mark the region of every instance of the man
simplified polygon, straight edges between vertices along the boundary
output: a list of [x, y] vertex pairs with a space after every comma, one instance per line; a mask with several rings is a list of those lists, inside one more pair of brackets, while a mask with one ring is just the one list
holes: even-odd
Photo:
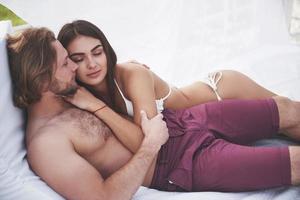
[[[70, 95], [76, 92], [77, 86], [75, 79], [76, 64], [69, 59], [66, 51], [48, 29], [27, 29], [19, 36], [8, 39], [9, 55], [14, 88], [14, 101], [20, 108], [27, 108], [28, 116], [28, 121], [26, 133], [26, 141], [28, 152], [28, 160], [34, 171], [44, 179], [54, 189], [68, 199], [130, 199], [142, 183], [150, 165], [159, 150], [161, 145], [165, 143], [168, 137], [167, 128], [160, 115], [150, 120], [143, 117], [145, 136], [140, 147], [134, 156], [118, 141], [103, 123], [91, 114], [72, 107], [58, 95]], [[100, 164], [104, 164], [98, 167], [107, 173], [101, 175], [94, 166]], [[115, 170], [114, 174], [106, 178], [111, 170]], [[96, 157], [108, 158], [109, 163]], [[88, 162], [99, 162], [92, 165]], [[117, 170], [109, 169], [111, 167], [118, 168]], [[113, 162], [115, 166], [111, 166], [110, 162]]]
[[[169, 128], [170, 139], [160, 114], [149, 121], [144, 112], [142, 119], [142, 126], [145, 137], [137, 140], [141, 143], [139, 148], [127, 146], [126, 138], [133, 137], [128, 130], [120, 130], [113, 133], [92, 114], [72, 107], [60, 97], [78, 95], [75, 79], [75, 72], [77, 67], [68, 57], [66, 50], [55, 39], [52, 32], [45, 29], [32, 29], [25, 30], [19, 37], [8, 39], [9, 58], [14, 86], [14, 101], [19, 107], [27, 108], [28, 114], [27, 138], [28, 159], [33, 170], [58, 192], [69, 199], [130, 199], [140, 185], [171, 191], [200, 191], [204, 190], [237, 191], [260, 189], [285, 185], [296, 185], [300, 183], [300, 147], [294, 147], [250, 147], [242, 145], [264, 137], [270, 137], [280, 129], [286, 132], [291, 138], [300, 139], [300, 104], [281, 97], [266, 100], [244, 101], [227, 101], [197, 106], [183, 111], [164, 110], [164, 116]], [[91, 109], [92, 113], [99, 113], [99, 109]], [[124, 140], [119, 135], [119, 131], [126, 136]]]

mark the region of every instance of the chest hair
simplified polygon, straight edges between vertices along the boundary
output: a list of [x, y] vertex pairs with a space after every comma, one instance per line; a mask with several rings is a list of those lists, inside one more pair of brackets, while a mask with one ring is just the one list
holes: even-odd
[[112, 133], [109, 127], [103, 122], [91, 113], [82, 110], [76, 109], [70, 109], [67, 111], [63, 113], [65, 114], [62, 115], [60, 120], [65, 121], [69, 121], [74, 127], [79, 129], [79, 133], [83, 136], [90, 136], [97, 137], [101, 136], [105, 139], [106, 139], [113, 134]]

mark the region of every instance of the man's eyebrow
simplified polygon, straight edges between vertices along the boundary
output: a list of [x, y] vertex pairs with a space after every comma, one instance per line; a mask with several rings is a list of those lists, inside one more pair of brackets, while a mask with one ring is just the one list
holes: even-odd
[[[78, 55], [82, 55], [85, 53], [79, 53], [81, 52], [77, 53], [74, 53], [69, 55], [69, 57], [70, 57]], [[93, 48], [90, 50], [93, 51], [97, 49], [97, 48], [102, 47], [102, 44], [98, 44], [100, 45], [97, 45]]]

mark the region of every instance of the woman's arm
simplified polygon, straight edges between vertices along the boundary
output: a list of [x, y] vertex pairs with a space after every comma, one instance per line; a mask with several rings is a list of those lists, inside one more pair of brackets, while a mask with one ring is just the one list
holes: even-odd
[[[126, 147], [133, 153], [137, 152], [142, 142], [144, 136], [140, 127], [128, 120], [124, 118], [107, 106], [99, 99], [94, 96], [88, 91], [84, 87], [80, 87], [77, 91], [75, 95], [71, 97], [64, 97], [65, 100], [82, 109], [90, 112], [96, 115], [100, 119], [106, 123], [112, 130], [115, 135], [125, 147]], [[103, 108], [99, 110], [99, 108]]]
[[120, 140], [122, 144], [128, 148], [132, 153], [136, 153], [142, 143], [143, 137], [142, 129], [138, 126], [137, 125], [121, 116], [109, 107], [107, 106], [102, 109], [94, 113], [97, 117], [106, 123], [112, 130], [115, 136]]
[[106, 105], [101, 100], [92, 95], [92, 94], [82, 87], [80, 87], [74, 96], [70, 97], [64, 97], [66, 101], [67, 101], [80, 108], [88, 111], [93, 113], [100, 119], [103, 121], [111, 128], [115, 135], [125, 147], [127, 147], [134, 154], [139, 148], [144, 137], [142, 131], [140, 127], [140, 110], [144, 110], [147, 114], [150, 119], [157, 115], [157, 111], [155, 101], [155, 97], [154, 82], [152, 78], [151, 71], [144, 67], [138, 64], [131, 64], [122, 74], [121, 78], [126, 78], [124, 86], [125, 86], [126, 94], [128, 94], [133, 103], [134, 113], [134, 123], [128, 120], [121, 116], [110, 108], [106, 106], [102, 109], [94, 113], [96, 110]]
[[155, 92], [155, 87], [153, 77], [151, 71], [137, 64], [132, 64], [126, 68], [122, 74], [121, 79], [123, 83], [124, 87], [124, 92], [133, 105], [134, 117], [134, 122], [140, 126], [140, 110], [144, 110], [147, 112], [149, 119], [157, 115], [157, 110], [155, 101], [156, 97]]

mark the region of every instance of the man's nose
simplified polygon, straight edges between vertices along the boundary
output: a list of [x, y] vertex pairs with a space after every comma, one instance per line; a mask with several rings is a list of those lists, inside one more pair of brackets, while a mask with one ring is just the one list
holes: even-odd
[[74, 73], [78, 68], [79, 67], [78, 64], [74, 63], [76, 62], [71, 61], [71, 68]]

